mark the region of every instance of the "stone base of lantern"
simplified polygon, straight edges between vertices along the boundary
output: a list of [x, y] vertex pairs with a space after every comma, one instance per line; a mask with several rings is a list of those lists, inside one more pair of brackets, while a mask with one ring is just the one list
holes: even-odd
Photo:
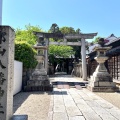
[[[115, 83], [111, 81], [111, 77], [110, 76], [106, 77], [105, 76], [101, 77], [97, 77], [91, 76], [91, 81], [90, 79], [89, 83], [87, 87], [90, 91], [95, 92], [114, 92], [119, 90], [117, 86], [116, 88], [116, 83]], [[100, 80], [101, 78], [101, 82]]]
[[53, 88], [51, 84], [47, 75], [47, 73], [46, 73], [44, 68], [40, 68], [42, 69], [37, 69], [33, 72], [31, 77], [30, 80], [27, 81], [27, 85], [24, 87], [24, 91], [26, 92], [33, 91], [52, 91]]
[[50, 86], [25, 86], [24, 88], [24, 92], [28, 92], [39, 91], [44, 91], [42, 92], [47, 91], [52, 91], [53, 89], [52, 85], [48, 85]]
[[119, 90], [117, 87], [107, 87], [109, 86], [103, 87], [102, 86], [96, 87], [88, 85], [87, 87], [88, 89], [89, 90], [93, 92], [115, 92]]
[[24, 91], [26, 92], [33, 91], [52, 91], [53, 89], [52, 85], [51, 85], [49, 80], [28, 80], [27, 82], [27, 86], [24, 87]]

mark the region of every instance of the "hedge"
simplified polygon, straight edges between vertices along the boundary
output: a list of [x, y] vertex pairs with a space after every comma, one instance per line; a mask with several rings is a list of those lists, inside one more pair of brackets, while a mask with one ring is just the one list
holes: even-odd
[[35, 56], [36, 52], [28, 43], [21, 41], [19, 42], [15, 42], [15, 60], [17, 60], [23, 62], [23, 68], [28, 68], [26, 69], [31, 68], [35, 68], [37, 64], [37, 62], [35, 58], [34, 59], [34, 54]]

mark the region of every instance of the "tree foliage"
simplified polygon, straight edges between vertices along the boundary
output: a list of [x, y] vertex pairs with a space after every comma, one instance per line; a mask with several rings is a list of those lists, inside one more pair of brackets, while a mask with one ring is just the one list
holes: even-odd
[[34, 57], [34, 56], [36, 53], [35, 49], [34, 51], [33, 49], [29, 44], [23, 41], [19, 41], [21, 42], [15, 42], [15, 60], [17, 60], [23, 62], [23, 67], [26, 68], [34, 68], [36, 66], [37, 62], [35, 58]]
[[[66, 53], [67, 55], [69, 51], [69, 54], [69, 56], [65, 56], [68, 57], [72, 55], [73, 55], [73, 52], [76, 58], [80, 58], [80, 54], [81, 48], [80, 46], [65, 46], [59, 47], [61, 46], [55, 47], [54, 45], [50, 45], [50, 48], [51, 52], [49, 52], [49, 58], [51, 59], [52, 57], [52, 60], [54, 56], [55, 58], [56, 53], [57, 53], [59, 57], [65, 57], [64, 54]], [[72, 27], [68, 27], [66, 26], [59, 28], [57, 24], [54, 23], [54, 25], [53, 23], [49, 31], [49, 32], [54, 33], [69, 34], [79, 34], [80, 33], [80, 29], [79, 28], [76, 30]], [[59, 39], [55, 39], [57, 38], [53, 39], [49, 39], [52, 41], [55, 41], [60, 42], [64, 40]], [[72, 42], [81, 41], [77, 39], [72, 39], [71, 40], [67, 40], [68, 42]], [[60, 52], [55, 52], [54, 49], [57, 51], [58, 51]], [[70, 52], [69, 50], [70, 48], [72, 52]], [[64, 49], [64, 53], [63, 55], [63, 51]]]
[[60, 28], [61, 33], [66, 34], [75, 34], [75, 32], [74, 28], [70, 27], [65, 27], [67, 26]]
[[60, 46], [54, 45], [50, 45], [49, 48], [49, 60], [52, 64], [53, 62], [55, 57], [62, 58], [60, 57], [64, 58], [67, 58], [74, 54], [73, 48], [69, 46], [63, 46], [65, 45]]
[[60, 32], [59, 29], [58, 25], [55, 23], [53, 24], [51, 25], [53, 26], [51, 26], [49, 31], [52, 33], [59, 33]]
[[[74, 48], [70, 46], [66, 46], [62, 45], [64, 46], [50, 45], [49, 48], [49, 62], [52, 63], [54, 62], [52, 61], [56, 59], [53, 58], [57, 57], [61, 58], [65, 58], [69, 57], [75, 53], [73, 49]], [[49, 32], [58, 34], [62, 34], [75, 33], [75, 30], [71, 27], [65, 27], [59, 28], [57, 24], [55, 22], [50, 28]], [[50, 39], [50, 41], [55, 41], [59, 42], [64, 41], [59, 38], [53, 38], [55, 39]]]
[[[60, 31], [64, 34], [79, 34], [80, 33], [80, 29], [79, 28], [76, 30], [72, 27], [65, 27], [67, 26], [60, 28]], [[74, 49], [72, 50], [75, 51], [75, 58], [80, 58], [81, 47], [79, 46], [70, 46]], [[77, 42], [81, 40], [79, 39], [71, 39], [66, 41], [70, 42]]]
[[97, 41], [102, 37], [97, 37], [92, 41], [94, 44], [99, 42]]
[[33, 68], [35, 67], [37, 62], [34, 57], [35, 53], [36, 53], [34, 49], [33, 50], [32, 45], [36, 44], [37, 37], [33, 34], [33, 31], [37, 31], [39, 32], [43, 30], [38, 26], [32, 26], [29, 24], [27, 25], [26, 25], [24, 30], [20, 29], [16, 29], [15, 31], [16, 35], [15, 40], [15, 59], [20, 61], [23, 62], [23, 67], [26, 68]]
[[26, 25], [24, 30], [20, 29], [16, 29], [15, 33], [16, 33], [15, 41], [24, 41], [31, 45], [34, 45], [36, 42], [37, 38], [33, 33], [33, 31], [40, 32], [43, 30], [38, 26], [32, 26], [29, 24], [27, 25]]

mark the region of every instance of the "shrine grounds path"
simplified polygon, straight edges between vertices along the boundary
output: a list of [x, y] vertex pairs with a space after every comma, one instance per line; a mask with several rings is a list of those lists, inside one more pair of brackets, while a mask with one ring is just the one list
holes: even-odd
[[[52, 83], [53, 81], [54, 88], [53, 92], [21, 92], [18, 94], [14, 96], [14, 114], [27, 114], [29, 119], [27, 120], [120, 120], [120, 93], [95, 93], [91, 92], [85, 88], [84, 84], [88, 84], [80, 79], [71, 77], [72, 76], [60, 76], [58, 77], [54, 77], [50, 79]], [[80, 84], [77, 83], [82, 83]]]

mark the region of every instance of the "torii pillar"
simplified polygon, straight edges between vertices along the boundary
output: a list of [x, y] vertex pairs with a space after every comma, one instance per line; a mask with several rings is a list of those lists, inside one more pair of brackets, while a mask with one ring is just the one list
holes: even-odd
[[86, 48], [85, 39], [83, 37], [81, 40], [82, 47], [81, 45], [81, 50], [82, 64], [82, 74], [83, 76], [82, 77], [85, 82], [87, 79], [87, 68], [86, 64], [87, 66], [86, 61]]
[[45, 69], [48, 74], [48, 51], [49, 43], [49, 39], [47, 38], [45, 38], [46, 45], [47, 49], [45, 51], [45, 62], [44, 60], [45, 64]]
[[68, 39], [81, 39], [81, 49], [82, 63], [82, 78], [85, 82], [87, 79], [87, 70], [86, 57], [86, 44], [85, 39], [93, 39], [95, 35], [96, 37], [97, 33], [91, 33], [83, 34], [85, 33], [80, 33], [78, 34], [69, 34], [65, 35], [65, 38]]

